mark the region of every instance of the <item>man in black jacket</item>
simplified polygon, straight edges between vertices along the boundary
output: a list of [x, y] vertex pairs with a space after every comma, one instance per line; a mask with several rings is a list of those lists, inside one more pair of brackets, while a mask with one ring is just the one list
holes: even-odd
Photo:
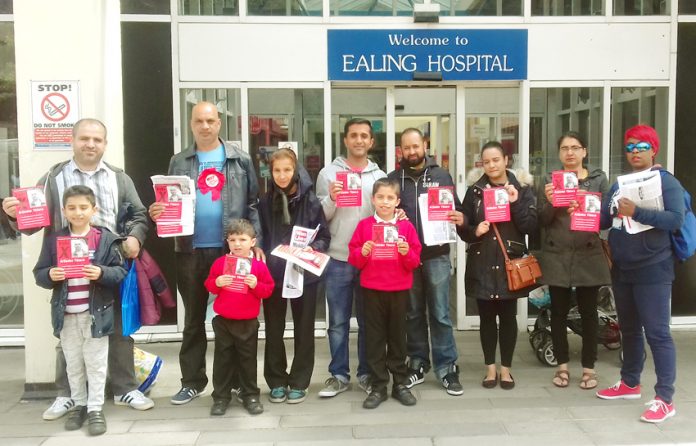
[[[121, 169], [106, 163], [102, 159], [107, 146], [107, 128], [98, 119], [86, 118], [75, 123], [72, 134], [73, 159], [54, 165], [37, 183], [44, 188], [51, 225], [45, 228], [44, 237], [62, 229], [65, 225], [61, 203], [63, 191], [73, 185], [86, 185], [95, 192], [98, 211], [92, 220], [94, 224], [106, 227], [124, 237], [122, 248], [129, 258], [137, 257], [149, 228], [146, 209], [143, 205], [130, 177]], [[129, 336], [122, 336], [120, 300], [116, 300], [114, 309], [115, 319], [115, 331], [109, 338], [108, 368], [115, 405], [126, 405], [139, 410], [146, 410], [154, 407], [154, 402], [139, 391], [134, 369], [133, 339]], [[63, 353], [59, 346], [57, 350], [56, 381], [58, 395], [55, 401], [43, 414], [44, 420], [54, 420], [66, 414], [74, 405], [70, 395]], [[13, 197], [3, 199], [3, 208], [15, 229], [18, 200]], [[119, 228], [119, 211], [127, 205], [130, 209], [123, 228]], [[27, 235], [38, 232], [41, 227], [21, 231]]]
[[[401, 188], [401, 207], [416, 228], [423, 248], [421, 254], [421, 265], [414, 272], [413, 286], [410, 292], [410, 303], [407, 318], [407, 345], [409, 360], [409, 388], [424, 381], [424, 375], [430, 368], [430, 350], [432, 350], [432, 363], [435, 374], [450, 395], [460, 395], [464, 392], [458, 378], [459, 370], [456, 362], [458, 358], [449, 311], [449, 290], [451, 263], [449, 258], [450, 244], [427, 246], [424, 242], [423, 227], [418, 198], [432, 187], [454, 186], [453, 180], [447, 171], [436, 164], [434, 159], [426, 156], [427, 144], [420, 130], [413, 128], [408, 128], [401, 133], [401, 147], [402, 153], [401, 168], [390, 173], [388, 177], [399, 181]], [[455, 210], [448, 213], [451, 222], [457, 225], [462, 225], [464, 220], [459, 199], [455, 196]], [[430, 333], [431, 349], [428, 342], [428, 330]]]

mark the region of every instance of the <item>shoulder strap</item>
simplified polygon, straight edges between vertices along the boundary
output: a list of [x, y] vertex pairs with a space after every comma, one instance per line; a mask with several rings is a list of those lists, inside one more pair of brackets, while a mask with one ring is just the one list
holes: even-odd
[[504, 256], [506, 262], [509, 262], [510, 260], [506, 250], [500, 234], [496, 224], [495, 223], [491, 223], [495, 232], [498, 242]]

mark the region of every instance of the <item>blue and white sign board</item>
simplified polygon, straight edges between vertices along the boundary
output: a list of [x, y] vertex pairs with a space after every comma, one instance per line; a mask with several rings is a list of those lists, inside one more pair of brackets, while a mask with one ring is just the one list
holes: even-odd
[[464, 30], [458, 29], [436, 30], [328, 30], [328, 79], [334, 81], [412, 81], [415, 72], [442, 73], [442, 81], [465, 80], [522, 80], [527, 79], [528, 30]]

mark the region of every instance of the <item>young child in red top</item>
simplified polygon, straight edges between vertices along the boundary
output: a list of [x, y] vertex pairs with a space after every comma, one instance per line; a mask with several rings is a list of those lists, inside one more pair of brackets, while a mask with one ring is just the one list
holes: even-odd
[[239, 395], [245, 408], [252, 415], [263, 413], [263, 407], [260, 401], [260, 391], [257, 385], [257, 352], [259, 323], [257, 318], [259, 314], [261, 299], [269, 298], [274, 288], [274, 282], [268, 269], [264, 263], [255, 259], [251, 253], [256, 241], [256, 233], [251, 223], [243, 218], [230, 221], [225, 233], [231, 255], [251, 260], [251, 272], [243, 279], [248, 288], [248, 293], [235, 292], [225, 288], [233, 284], [233, 275], [223, 274], [227, 255], [215, 260], [204, 285], [210, 293], [217, 295], [213, 307], [216, 314], [212, 321], [215, 337], [215, 344], [213, 370], [213, 404], [210, 414], [216, 416], [224, 415], [230, 402], [233, 379], [238, 377], [240, 386]]
[[[421, 248], [416, 230], [408, 220], [398, 220], [395, 211], [399, 203], [400, 187], [396, 180], [383, 178], [376, 181], [373, 186], [372, 199], [376, 215], [360, 220], [349, 244], [349, 253], [348, 262], [360, 270], [360, 281], [364, 291], [364, 301], [366, 352], [367, 362], [372, 376], [371, 391], [362, 406], [367, 409], [374, 409], [387, 399], [387, 389], [390, 371], [393, 379], [392, 396], [407, 406], [416, 405], [416, 399], [405, 385], [408, 377], [406, 362], [406, 317], [408, 302], [408, 290], [412, 287], [414, 269], [419, 265]], [[397, 226], [399, 237], [397, 245], [398, 254], [396, 259], [376, 259], [371, 256], [374, 247], [373, 236], [373, 226], [379, 223]]]

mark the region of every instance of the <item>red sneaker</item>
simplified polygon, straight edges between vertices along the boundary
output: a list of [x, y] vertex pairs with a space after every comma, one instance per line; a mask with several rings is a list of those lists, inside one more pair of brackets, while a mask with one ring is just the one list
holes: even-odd
[[655, 397], [655, 399], [646, 404], [651, 406], [644, 412], [640, 418], [643, 421], [650, 423], [660, 423], [675, 415], [676, 411], [673, 404], [668, 404], [658, 397]]
[[606, 399], [610, 400], [617, 399], [640, 399], [641, 395], [640, 384], [634, 387], [630, 387], [625, 384], [622, 379], [614, 385], [614, 386], [596, 392], [596, 396], [602, 399]]

